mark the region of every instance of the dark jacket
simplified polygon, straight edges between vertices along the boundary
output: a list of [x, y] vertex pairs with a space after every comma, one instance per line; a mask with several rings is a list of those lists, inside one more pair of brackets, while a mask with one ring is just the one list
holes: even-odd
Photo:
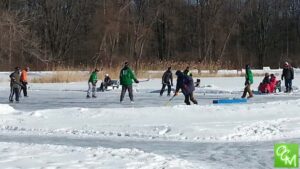
[[283, 70], [282, 77], [282, 81], [283, 79], [288, 80], [293, 80], [294, 78], [294, 71], [292, 67], [287, 67], [289, 68], [284, 68]]
[[10, 78], [11, 82], [10, 80], [10, 86], [14, 88], [18, 88], [21, 87], [20, 79], [20, 75], [19, 71], [16, 71], [10, 74]]
[[163, 74], [162, 79], [162, 83], [164, 84], [165, 83], [173, 85], [173, 76], [171, 71], [169, 70], [168, 70]]
[[194, 89], [195, 90], [193, 78], [189, 76], [182, 73], [183, 72], [178, 72], [175, 74], [179, 77], [177, 79], [176, 92], [177, 92], [181, 89], [183, 94], [185, 95], [189, 95], [189, 94], [193, 93]]
[[108, 76], [104, 78], [104, 82], [107, 83], [111, 83], [111, 78]]
[[270, 82], [270, 77], [268, 76], [264, 78], [262, 83], [265, 84], [269, 84]]

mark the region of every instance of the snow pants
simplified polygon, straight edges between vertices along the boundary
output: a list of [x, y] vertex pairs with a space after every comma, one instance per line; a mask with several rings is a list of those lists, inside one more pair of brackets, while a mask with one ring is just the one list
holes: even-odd
[[24, 97], [25, 97], [29, 96], [27, 94], [27, 84], [29, 83], [25, 82], [22, 81], [21, 84], [22, 82], [21, 91], [23, 91]]
[[251, 89], [251, 84], [247, 84], [244, 89], [244, 91], [242, 97], [243, 98], [245, 98], [248, 92], [249, 96], [249, 97], [253, 97], [253, 93]]
[[104, 90], [107, 90], [108, 86], [111, 86], [112, 84], [112, 82], [102, 82], [100, 86], [100, 91], [104, 92]]
[[133, 90], [132, 85], [127, 86], [123, 85], [122, 84], [122, 89], [120, 98], [120, 102], [122, 102], [124, 99], [125, 94], [128, 89], [129, 95], [129, 97], [131, 101], [135, 101], [133, 99]]
[[184, 101], [187, 105], [191, 105], [190, 101], [191, 101], [195, 104], [199, 104], [198, 103], [194, 97], [193, 93], [185, 95], [185, 101]]
[[90, 96], [90, 93], [92, 93], [92, 96], [96, 96], [96, 85], [90, 82], [89, 81], [88, 86], [87, 96]]
[[168, 87], [168, 96], [170, 96], [171, 90], [171, 86], [170, 82], [166, 82], [168, 83], [163, 83], [162, 88], [160, 92], [160, 96], [162, 96], [165, 90], [166, 86]]
[[19, 101], [20, 88], [18, 87], [11, 87], [10, 96], [9, 97], [9, 101], [13, 102], [13, 99], [15, 95], [15, 101], [19, 102], [17, 101]]
[[292, 90], [292, 79], [285, 79], [285, 82], [286, 92], [291, 92]]

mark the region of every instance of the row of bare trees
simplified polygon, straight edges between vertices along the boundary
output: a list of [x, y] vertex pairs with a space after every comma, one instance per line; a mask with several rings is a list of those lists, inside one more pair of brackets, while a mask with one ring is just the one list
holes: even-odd
[[279, 67], [283, 61], [292, 62], [294, 66], [299, 66], [300, 42], [300, 0], [294, 0], [75, 0], [0, 0], [0, 69], [10, 69], [17, 65], [29, 65], [38, 69], [49, 69], [54, 66], [87, 67], [99, 66], [112, 68], [125, 60], [130, 60], [137, 69], [141, 63], [150, 63], [154, 64], [165, 61], [192, 62], [203, 65], [208, 64], [215, 64], [237, 68], [242, 67], [245, 63], [249, 63], [258, 68], [265, 66]]

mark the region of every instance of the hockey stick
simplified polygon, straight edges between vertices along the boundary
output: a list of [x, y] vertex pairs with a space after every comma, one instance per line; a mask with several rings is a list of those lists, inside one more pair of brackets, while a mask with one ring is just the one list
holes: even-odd
[[147, 80], [142, 80], [138, 82], [140, 83], [147, 82], [151, 80], [149, 79], [145, 79]]
[[177, 96], [175, 95], [171, 97], [164, 105], [164, 106], [168, 106], [172, 100]]

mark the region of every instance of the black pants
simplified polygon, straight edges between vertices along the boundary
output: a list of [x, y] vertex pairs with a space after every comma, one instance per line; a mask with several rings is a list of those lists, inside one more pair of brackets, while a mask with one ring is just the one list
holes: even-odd
[[100, 86], [100, 91], [104, 92], [104, 82], [102, 82]]
[[193, 93], [190, 94], [186, 95], [185, 96], [185, 101], [184, 101], [187, 105], [191, 105], [190, 101], [191, 101], [195, 104], [199, 104], [198, 103], [195, 99]]
[[100, 86], [100, 91], [104, 92], [104, 90], [107, 90], [108, 86], [111, 86], [113, 84], [110, 82], [102, 82]]
[[285, 79], [285, 82], [286, 92], [291, 92], [292, 90], [292, 79]]
[[22, 82], [21, 91], [23, 91], [24, 97], [27, 97], [27, 82], [23, 82], [22, 80], [21, 84]]
[[162, 96], [165, 90], [165, 87], [168, 86], [168, 97], [170, 95], [171, 91], [171, 85], [168, 81], [168, 83], [163, 83], [162, 88], [160, 92], [161, 97]]
[[18, 101], [19, 101], [19, 97], [20, 89], [15, 87], [11, 87], [11, 93], [10, 91], [9, 101], [11, 101], [12, 103], [13, 99], [13, 98], [15, 94], [15, 100]]
[[120, 98], [120, 102], [122, 102], [124, 98], [126, 92], [128, 89], [130, 99], [131, 101], [135, 101], [133, 99], [133, 90], [132, 85], [126, 86], [124, 86], [123, 84]]

